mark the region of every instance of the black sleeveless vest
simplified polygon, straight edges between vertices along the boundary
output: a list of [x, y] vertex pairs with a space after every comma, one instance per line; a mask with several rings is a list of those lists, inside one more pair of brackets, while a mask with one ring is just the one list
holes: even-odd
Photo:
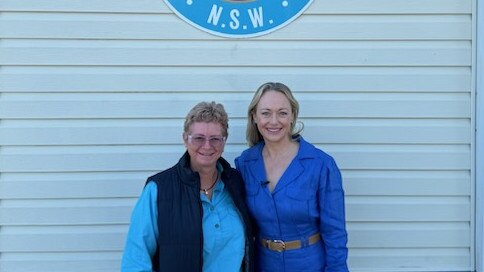
[[[159, 237], [157, 243], [157, 251], [153, 260], [153, 271], [168, 272], [191, 272], [202, 271], [203, 261], [203, 236], [202, 225], [203, 211], [199, 193], [200, 181], [198, 173], [192, 171], [189, 166], [190, 158], [187, 151], [175, 166], [148, 178], [147, 182], [156, 182], [158, 193], [158, 221]], [[240, 213], [245, 224], [246, 236], [246, 254], [243, 266], [245, 271], [253, 271], [254, 242], [252, 232], [252, 227], [247, 209], [245, 205], [245, 190], [240, 173], [231, 167], [229, 163], [220, 157], [219, 162], [223, 168], [221, 178]]]

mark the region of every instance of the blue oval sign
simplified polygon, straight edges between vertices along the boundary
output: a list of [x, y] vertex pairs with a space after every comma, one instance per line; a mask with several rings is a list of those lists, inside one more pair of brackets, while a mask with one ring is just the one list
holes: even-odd
[[266, 34], [285, 26], [299, 16], [310, 4], [313, 0], [211, 0], [164, 0], [167, 4], [177, 15], [196, 27], [212, 34], [225, 37], [252, 37]]

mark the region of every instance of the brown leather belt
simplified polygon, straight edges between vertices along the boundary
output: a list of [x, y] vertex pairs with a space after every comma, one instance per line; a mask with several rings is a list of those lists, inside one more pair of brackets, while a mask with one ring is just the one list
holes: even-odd
[[[302, 247], [302, 243], [301, 240], [286, 241], [278, 240], [271, 240], [261, 239], [262, 246], [271, 250], [279, 252], [286, 251], [284, 250], [298, 249]], [[321, 238], [320, 233], [317, 233], [309, 237], [308, 241], [308, 245], [310, 245], [314, 244], [320, 240]]]

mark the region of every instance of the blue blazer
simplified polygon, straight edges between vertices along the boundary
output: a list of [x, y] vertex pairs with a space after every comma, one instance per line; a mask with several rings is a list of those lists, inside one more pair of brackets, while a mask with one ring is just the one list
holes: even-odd
[[[300, 137], [296, 139], [300, 144], [298, 152], [278, 182], [271, 194], [265, 183], [267, 179], [262, 154], [264, 141], [246, 150], [235, 160], [236, 168], [242, 173], [247, 194], [246, 199], [249, 211], [255, 220], [257, 226], [256, 271], [308, 271], [341, 272], [348, 271], [346, 262], [347, 258], [347, 234], [345, 226], [344, 195], [340, 171], [332, 157]], [[270, 250], [262, 246], [260, 238], [288, 241], [301, 240], [303, 245], [301, 249], [293, 249], [280, 252]], [[307, 238], [319, 232], [323, 239], [312, 245], [308, 245]]]

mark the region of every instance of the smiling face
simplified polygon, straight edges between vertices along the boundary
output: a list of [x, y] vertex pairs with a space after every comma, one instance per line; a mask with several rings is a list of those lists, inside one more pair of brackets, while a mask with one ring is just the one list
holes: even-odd
[[290, 140], [291, 134], [291, 124], [293, 121], [293, 114], [290, 103], [286, 96], [281, 92], [269, 90], [264, 93], [260, 99], [259, 103], [257, 105], [255, 113], [253, 114], [253, 118], [261, 135], [266, 143], [274, 142], [275, 143]]
[[195, 122], [189, 126], [188, 133], [184, 133], [183, 137], [185, 146], [190, 156], [190, 164], [192, 169], [196, 171], [203, 168], [215, 167], [217, 161], [221, 156], [224, 149], [225, 142], [225, 138], [223, 137], [221, 124], [214, 122]]

